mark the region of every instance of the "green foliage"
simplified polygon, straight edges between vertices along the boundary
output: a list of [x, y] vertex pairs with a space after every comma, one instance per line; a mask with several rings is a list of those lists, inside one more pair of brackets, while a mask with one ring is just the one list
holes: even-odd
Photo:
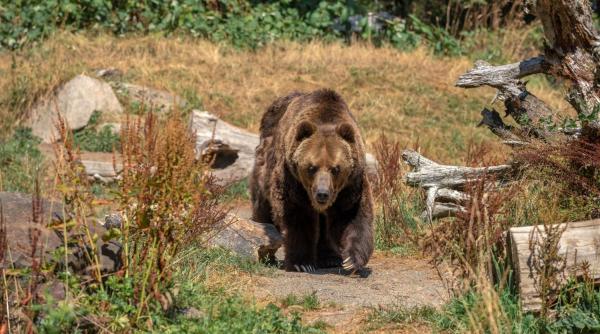
[[219, 1], [185, 0], [180, 2], [152, 1], [148, 2], [126, 1], [117, 2], [105, 0], [68, 1], [26, 1], [18, 0], [3, 4], [0, 16], [0, 43], [3, 47], [15, 49], [31, 41], [43, 39], [59, 26], [76, 30], [83, 29], [96, 29], [109, 30], [118, 35], [130, 32], [166, 32], [183, 31], [197, 37], [207, 38], [217, 42], [226, 41], [237, 47], [256, 47], [272, 40], [281, 38], [302, 40], [315, 37], [323, 37], [331, 32], [330, 26], [333, 18], [338, 16], [344, 5], [336, 3], [320, 2], [315, 8], [303, 15], [288, 1], [262, 3], [252, 6], [250, 2], [242, 0], [223, 0]]
[[250, 197], [247, 177], [245, 179], [238, 181], [227, 187], [226, 191], [224, 193], [220, 199], [225, 202], [237, 200], [249, 200]]
[[42, 333], [55, 334], [64, 333], [74, 328], [78, 314], [77, 313], [75, 304], [64, 301], [59, 301], [61, 302], [51, 301], [53, 302], [43, 305], [37, 307], [47, 313], [40, 322], [39, 329]]
[[10, 139], [0, 143], [0, 190], [5, 191], [15, 191], [32, 192], [35, 178], [40, 172], [42, 167], [43, 158], [37, 146], [42, 141], [31, 133], [31, 129], [25, 128], [17, 128]]
[[101, 129], [97, 130], [97, 125], [101, 115], [101, 112], [95, 111], [90, 118], [87, 126], [83, 129], [74, 133], [73, 140], [75, 146], [84, 151], [99, 152], [112, 152], [115, 150], [120, 151], [120, 138], [118, 134], [114, 133], [113, 126], [111, 125], [104, 125]]
[[430, 306], [422, 306], [409, 308], [400, 306], [386, 308], [380, 307], [372, 310], [367, 318], [368, 328], [370, 330], [376, 330], [388, 324], [412, 324], [416, 323], [423, 324], [427, 324], [431, 325], [435, 323], [436, 319], [439, 318], [439, 311]]
[[[205, 249], [197, 248], [191, 249], [192, 253], [183, 260], [177, 273], [176, 282], [180, 289], [175, 307], [180, 310], [192, 307], [198, 309], [205, 316], [195, 319], [191, 319], [179, 314], [174, 315], [160, 325], [159, 332], [168, 333], [320, 333], [319, 327], [314, 326], [306, 327], [301, 324], [299, 315], [295, 314], [287, 318], [276, 305], [269, 304], [265, 307], [258, 307], [234, 293], [229, 292], [221, 288], [209, 288], [202, 284], [210, 279], [205, 274], [210, 271], [224, 272], [234, 268], [250, 274], [265, 273], [269, 268], [261, 264], [249, 261], [222, 249]], [[315, 297], [307, 297], [307, 305], [319, 305]], [[197, 283], [199, 278], [201, 283]]]
[[[225, 271], [234, 268], [243, 272], [255, 274], [264, 272], [267, 267], [241, 258], [225, 250], [190, 247], [183, 252], [175, 271], [173, 295], [173, 303], [166, 313], [156, 298], [149, 298], [149, 315], [136, 323], [135, 289], [137, 285], [132, 277], [108, 276], [104, 284], [104, 288], [83, 288], [74, 275], [60, 278], [70, 282], [68, 299], [58, 302], [46, 295], [46, 303], [33, 306], [40, 316], [38, 331], [45, 333], [66, 333], [75, 332], [85, 326], [98, 329], [97, 325], [111, 332], [132, 332], [134, 328], [163, 333], [321, 333], [318, 326], [305, 326], [301, 324], [299, 315], [285, 316], [278, 306], [270, 304], [265, 307], [259, 307], [234, 292], [227, 291], [223, 288], [206, 286], [209, 278], [206, 274], [211, 271]], [[315, 309], [319, 304], [315, 296], [310, 295], [301, 300], [307, 309]], [[194, 318], [185, 316], [183, 310], [195, 308], [201, 316]], [[91, 324], [84, 319], [96, 319]]]
[[[509, 288], [505, 288], [498, 292], [499, 304], [506, 319], [503, 323], [508, 327], [502, 332], [513, 333], [594, 333], [600, 331], [600, 293], [591, 283], [570, 281], [559, 293], [557, 303], [554, 308], [555, 316], [547, 319], [542, 318], [530, 313], [522, 313], [517, 293]], [[481, 304], [485, 298], [482, 294], [473, 290], [450, 301], [436, 319], [435, 326], [442, 331], [461, 333], [467, 331], [470, 327], [469, 321], [475, 318], [477, 313], [482, 311], [476, 306]]]
[[428, 41], [435, 53], [451, 56], [458, 56], [463, 53], [461, 47], [460, 41], [444, 29], [438, 26], [426, 24], [414, 15], [410, 16], [414, 30], [417, 34], [422, 35], [424, 39]]
[[314, 310], [319, 309], [321, 305], [315, 291], [313, 293], [300, 297], [294, 294], [290, 294], [284, 298], [281, 302], [283, 307], [287, 307], [295, 305], [303, 306], [301, 307], [305, 310]]
[[288, 40], [305, 41], [315, 39], [327, 40], [361, 38], [379, 45], [387, 43], [404, 50], [412, 48], [423, 38], [431, 43], [437, 53], [454, 55], [461, 53], [459, 43], [442, 28], [422, 22], [415, 15], [411, 19], [413, 30], [409, 30], [406, 20], [378, 17], [375, 24], [368, 24], [367, 11], [375, 9], [371, 4], [354, 1], [320, 1], [300, 2], [288, 0], [263, 2], [256, 2], [245, 0], [222, 0], [218, 1], [200, 0], [136, 2], [132, 1], [86, 0], [46, 1], [39, 0], [31, 1], [17, 0], [3, 4], [0, 13], [0, 48], [17, 49], [29, 43], [44, 39], [58, 29], [83, 30], [106, 30], [118, 35], [129, 33], [183, 33], [217, 42], [224, 42], [238, 48], [257, 48], [275, 40]]

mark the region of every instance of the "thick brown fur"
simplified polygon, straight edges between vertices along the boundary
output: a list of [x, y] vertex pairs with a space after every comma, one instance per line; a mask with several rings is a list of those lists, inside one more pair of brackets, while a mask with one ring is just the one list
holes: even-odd
[[308, 93], [292, 93], [275, 101], [268, 109], [261, 120], [260, 133], [260, 143], [256, 150], [256, 159], [250, 182], [251, 195], [253, 206], [253, 219], [259, 222], [275, 224], [284, 235], [286, 254], [284, 264], [286, 270], [297, 270], [297, 266], [311, 266], [328, 267], [341, 265], [343, 260], [349, 259], [354, 269], [363, 269], [373, 252], [373, 214], [371, 189], [365, 170], [365, 157], [364, 144], [357, 125], [346, 104], [338, 94], [331, 90], [323, 89]]

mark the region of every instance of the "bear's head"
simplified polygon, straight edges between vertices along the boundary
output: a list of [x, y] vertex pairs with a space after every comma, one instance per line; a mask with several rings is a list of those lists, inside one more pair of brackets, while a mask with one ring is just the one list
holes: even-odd
[[357, 139], [354, 128], [348, 123], [322, 125], [318, 126], [308, 120], [304, 120], [297, 126], [294, 139], [297, 145], [292, 157], [296, 177], [304, 187], [311, 201], [313, 208], [320, 212], [324, 212], [335, 202], [338, 194], [347, 184], [351, 176], [355, 170], [352, 147]]

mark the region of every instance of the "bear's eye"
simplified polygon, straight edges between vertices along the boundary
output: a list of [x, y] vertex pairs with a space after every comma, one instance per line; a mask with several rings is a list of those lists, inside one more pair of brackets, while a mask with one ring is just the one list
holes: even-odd
[[331, 168], [331, 172], [334, 176], [335, 175], [339, 174], [340, 170], [340, 167], [339, 166], [335, 166]]
[[316, 173], [318, 169], [316, 166], [312, 165], [311, 164], [308, 168], [308, 173], [312, 175]]

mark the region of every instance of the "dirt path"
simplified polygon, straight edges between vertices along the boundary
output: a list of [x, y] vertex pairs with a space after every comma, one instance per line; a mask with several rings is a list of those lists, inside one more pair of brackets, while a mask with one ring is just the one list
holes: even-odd
[[[271, 276], [261, 276], [253, 278], [253, 294], [259, 300], [278, 302], [292, 294], [300, 297], [315, 294], [323, 308], [318, 310], [303, 312], [303, 320], [310, 323], [318, 321], [324, 322], [331, 326], [332, 332], [352, 332], [360, 327], [372, 307], [392, 308], [396, 307], [409, 308], [421, 306], [440, 307], [447, 298], [447, 292], [436, 272], [427, 259], [411, 257], [405, 257], [376, 252], [369, 263], [370, 274], [366, 277], [352, 277], [341, 274], [340, 269], [321, 269], [314, 273], [304, 273], [277, 271]], [[246, 204], [236, 208], [234, 212], [243, 217], [249, 217], [250, 209]]]
[[290, 294], [302, 296], [314, 293], [322, 303], [333, 303], [353, 308], [399, 305], [406, 307], [423, 306], [423, 305], [438, 306], [442, 304], [446, 294], [445, 290], [436, 273], [425, 260], [397, 257], [388, 257], [376, 253], [369, 263], [370, 274], [366, 277], [354, 277], [343, 275], [340, 269], [322, 269], [310, 274], [293, 272], [277, 271], [274, 277], [261, 277], [257, 282], [257, 288], [255, 293], [259, 298], [266, 297], [282, 298]]
[[323, 310], [309, 312], [304, 315], [303, 319], [309, 322], [322, 321], [330, 325], [335, 332], [344, 329], [353, 328], [364, 319], [370, 309], [379, 307], [386, 308], [400, 307], [407, 308], [422, 306], [440, 307], [447, 298], [447, 292], [435, 271], [426, 260], [393, 256], [386, 256], [380, 253], [376, 253], [369, 263], [370, 274], [366, 277], [353, 277], [342, 275], [339, 269], [322, 269], [313, 274], [278, 271], [271, 277], [258, 277], [255, 281], [254, 295], [260, 300], [280, 300], [291, 294], [298, 296], [303, 296], [315, 294], [321, 304], [326, 306]]

